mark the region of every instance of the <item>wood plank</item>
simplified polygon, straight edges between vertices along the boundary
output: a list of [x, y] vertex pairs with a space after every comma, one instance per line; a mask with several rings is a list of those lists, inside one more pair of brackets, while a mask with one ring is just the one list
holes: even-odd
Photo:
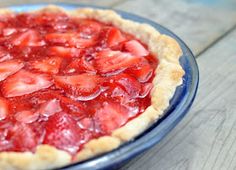
[[220, 1], [222, 0], [215, 1], [199, 0], [201, 1], [191, 0], [174, 0], [176, 1], [168, 0], [140, 0], [132, 1], [134, 0], [129, 0], [115, 7], [116, 9], [120, 9], [129, 12], [131, 12], [144, 17], [149, 18], [165, 26], [174, 32], [182, 38], [190, 47], [195, 55], [199, 54], [202, 50], [209, 46], [217, 39], [223, 34], [235, 26], [236, 22], [236, 0]]
[[[77, 1], [73, 0], [40, 0], [40, 3], [61, 3], [59, 2], [64, 3], [71, 3], [76, 4], [74, 3], [88, 4], [102, 6], [106, 6], [108, 7], [118, 3], [121, 0], [112, 0], [114, 1], [106, 0], [98, 0], [100, 1], [92, 0], [81, 0]], [[15, 5], [31, 3], [39, 3], [38, 1], [30, 0], [20, 0], [22, 1], [16, 0], [9, 0], [5, 1], [1, 1], [0, 3], [0, 7], [3, 7], [11, 5]]]
[[143, 155], [133, 160], [122, 168], [121, 170], [144, 170], [142, 169], [157, 170], [188, 169], [193, 170], [197, 169], [206, 170], [212, 169], [217, 170], [227, 170], [236, 169], [236, 87], [236, 50], [235, 46], [236, 42], [236, 29], [219, 42], [213, 46], [197, 59], [200, 70], [200, 84], [198, 94], [194, 104], [192, 108], [181, 123], [165, 138], [160, 143]]

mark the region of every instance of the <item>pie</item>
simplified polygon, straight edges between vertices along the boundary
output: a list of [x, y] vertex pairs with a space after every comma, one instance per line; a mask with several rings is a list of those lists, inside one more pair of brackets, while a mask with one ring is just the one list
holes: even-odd
[[71, 11], [67, 11], [56, 6], [49, 6], [39, 10], [25, 13], [15, 13], [2, 8], [0, 18], [0, 169], [8, 170], [17, 169], [23, 170], [44, 169], [49, 169], [81, 161], [112, 150], [135, 137], [141, 133], [157, 120], [168, 106], [177, 86], [181, 84], [184, 72], [179, 62], [179, 58], [182, 54], [179, 44], [169, 36], [161, 34], [154, 28], [146, 24], [139, 23], [122, 18], [115, 11], [86, 8], [82, 8]]

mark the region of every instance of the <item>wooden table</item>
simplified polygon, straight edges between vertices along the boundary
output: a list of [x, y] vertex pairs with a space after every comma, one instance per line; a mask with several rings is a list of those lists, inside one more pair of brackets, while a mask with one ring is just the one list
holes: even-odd
[[[173, 1], [169, 0], [104, 0], [84, 0], [78, 1], [64, 0], [64, 2], [71, 3], [81, 3], [105, 6], [130, 12], [153, 20], [165, 26], [174, 32], [182, 38], [192, 50], [197, 60], [200, 71], [200, 84], [198, 94], [192, 108], [180, 124], [158, 144], [150, 150], [134, 159], [120, 170], [144, 170], [148, 169], [153, 170], [167, 170], [178, 169], [182, 170], [186, 169], [197, 170], [231, 170], [236, 169], [236, 0], [177, 0]], [[36, 3], [32, 0], [8, 0], [0, 3], [1, 6], [24, 3]], [[40, 2], [63, 2], [55, 0], [40, 0]]]

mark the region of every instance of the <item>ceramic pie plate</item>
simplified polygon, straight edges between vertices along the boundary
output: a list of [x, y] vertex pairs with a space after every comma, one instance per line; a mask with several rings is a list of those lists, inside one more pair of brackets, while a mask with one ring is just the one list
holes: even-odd
[[[183, 79], [183, 84], [177, 88], [175, 93], [173, 97], [170, 102], [170, 104], [161, 118], [144, 132], [131, 141], [124, 144], [118, 148], [112, 151], [85, 161], [68, 165], [59, 169], [64, 170], [74, 170], [81, 169], [79, 170], [100, 169], [115, 169], [122, 166], [125, 163], [139, 154], [152, 147], [156, 144], [170, 132], [180, 121], [186, 114], [191, 106], [195, 97], [197, 91], [199, 78], [199, 73], [197, 64], [192, 53], [185, 43], [177, 36], [169, 30], [162, 26], [152, 21], [126, 12], [120, 11], [115, 11], [118, 13], [124, 18], [127, 19], [142, 23], [146, 23], [149, 24], [158, 30], [160, 33], [168, 35], [175, 39], [180, 45], [184, 55], [180, 59], [180, 63], [183, 68], [185, 72]], [[49, 4], [26, 4], [28, 5], [10, 6], [9, 8], [17, 12], [23, 12], [35, 10], [43, 7]], [[100, 8], [102, 7], [84, 5], [72, 4], [55, 4], [69, 10], [85, 7]]]

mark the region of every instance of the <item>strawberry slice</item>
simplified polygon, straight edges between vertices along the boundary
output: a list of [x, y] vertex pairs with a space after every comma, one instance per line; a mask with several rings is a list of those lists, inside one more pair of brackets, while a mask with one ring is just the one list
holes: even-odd
[[30, 123], [34, 122], [38, 119], [39, 115], [38, 113], [31, 110], [24, 110], [19, 112], [14, 115], [16, 120], [23, 123]]
[[33, 30], [27, 30], [24, 32], [16, 34], [13, 38], [12, 38], [10, 43], [15, 46], [41, 46], [45, 45], [45, 43], [42, 39], [41, 41], [40, 35], [37, 31]]
[[39, 27], [47, 27], [48, 30], [52, 30], [53, 31], [57, 30], [58, 31], [62, 31], [66, 30], [69, 26], [69, 24], [68, 20], [69, 20], [68, 16], [64, 13], [60, 13], [43, 12], [45, 13], [38, 14], [33, 16], [34, 18], [33, 24]]
[[0, 22], [0, 33], [2, 33], [4, 28], [5, 28], [5, 23], [4, 22]]
[[146, 83], [142, 85], [142, 87], [139, 97], [141, 98], [145, 98], [149, 93], [153, 87], [153, 84], [151, 83]]
[[6, 118], [9, 112], [9, 106], [8, 108], [9, 104], [8, 101], [2, 97], [0, 97], [0, 121]]
[[49, 58], [45, 58], [41, 60], [37, 60], [32, 62], [31, 65], [31, 67], [39, 71], [49, 73], [57, 74], [59, 71], [60, 66], [62, 62], [62, 58], [58, 57], [51, 57]]
[[66, 68], [65, 72], [68, 73], [78, 72], [81, 73], [87, 72], [88, 73], [96, 73], [96, 69], [93, 66], [89, 61], [87, 61], [85, 57], [81, 57], [83, 58], [80, 58], [72, 60], [72, 61]]
[[118, 75], [117, 75], [113, 77], [115, 83], [116, 83], [122, 87], [129, 95], [132, 100], [132, 98], [136, 98], [138, 97], [141, 90], [141, 84], [133, 77], [127, 74], [123, 73]]
[[91, 118], [84, 118], [78, 121], [79, 128], [80, 127], [82, 129], [90, 130], [91, 131], [95, 130], [95, 126], [94, 128], [95, 125], [94, 120]]
[[0, 62], [6, 61], [12, 59], [13, 58], [4, 48], [0, 47]]
[[75, 120], [70, 115], [63, 112], [60, 112], [55, 114], [50, 117], [49, 118], [45, 126], [46, 132], [45, 137], [43, 143], [51, 145], [63, 150], [64, 150], [72, 154], [74, 154], [78, 151], [80, 144], [81, 138], [81, 134], [80, 136], [81, 131]]
[[17, 32], [17, 29], [15, 28], [4, 28], [3, 31], [3, 36], [9, 36]]
[[69, 58], [74, 57], [78, 57], [80, 55], [80, 51], [82, 50], [75, 48], [68, 48], [60, 46], [51, 46], [53, 47], [49, 47], [48, 50], [48, 55], [51, 55], [61, 57], [66, 57], [64, 58], [68, 57]]
[[53, 83], [52, 84], [51, 79], [48, 75], [42, 74], [32, 73], [25, 70], [22, 70], [8, 78], [3, 84], [2, 87], [2, 92], [5, 98], [6, 97], [11, 97], [20, 96], [32, 93], [36, 91], [50, 87]]
[[3, 81], [4, 80], [9, 76], [17, 72], [22, 68], [24, 67], [24, 63], [22, 61], [18, 60], [8, 60], [10, 61], [5, 61], [0, 63], [0, 81]]
[[149, 54], [148, 50], [139, 42], [136, 40], [131, 40], [127, 42], [124, 45], [124, 49], [132, 54], [132, 55], [141, 57], [146, 56]]
[[140, 83], [141, 82], [143, 83], [148, 81], [152, 76], [154, 71], [150, 64], [146, 61], [147, 62], [144, 62], [141, 64], [135, 67], [130, 68], [127, 70], [127, 74], [128, 73], [132, 75], [138, 79]]
[[2, 140], [0, 137], [0, 151], [3, 152], [11, 149], [12, 147], [12, 145], [8, 140], [4, 139], [5, 136], [7, 132], [5, 131], [7, 130], [3, 130], [1, 131], [0, 129], [0, 136], [2, 136]]
[[[47, 90], [40, 91], [33, 93], [29, 95], [22, 96], [18, 98], [14, 98], [12, 99], [10, 104], [18, 103], [18, 99], [19, 100], [23, 103], [22, 104], [18, 104], [16, 105], [17, 109], [16, 113], [22, 110], [29, 110], [35, 105], [37, 106], [37, 110], [35, 112], [39, 113], [40, 117], [45, 121], [45, 117], [49, 117], [62, 110], [68, 113], [73, 114], [77, 116], [85, 114], [85, 109], [83, 103], [74, 100], [70, 98], [65, 96], [65, 94], [62, 94], [58, 91], [51, 90], [47, 89]], [[27, 106], [26, 103], [30, 105]]]
[[36, 147], [39, 142], [39, 138], [32, 128], [31, 128], [29, 124], [21, 123], [16, 123], [10, 130], [8, 136], [9, 134], [9, 138], [12, 143], [14, 147], [14, 151], [25, 151], [32, 150]]
[[131, 97], [129, 95], [121, 85], [120, 87], [117, 83], [115, 88], [110, 88], [106, 91], [111, 97], [113, 101], [115, 101], [119, 102], [124, 105], [125, 105], [131, 101]]
[[60, 105], [60, 102], [56, 99], [52, 99], [42, 104], [39, 109], [38, 112], [41, 115], [43, 115], [47, 117], [51, 116], [56, 113], [62, 111], [62, 109]]
[[96, 42], [91, 38], [83, 38], [78, 35], [78, 33], [50, 33], [45, 36], [46, 41], [51, 42], [49, 43], [54, 43], [63, 45], [66, 44], [70, 46], [70, 47], [83, 48], [89, 47], [95, 44]]
[[68, 17], [65, 13], [61, 12], [54, 13], [47, 11], [42, 12], [44, 13], [37, 13], [36, 15], [32, 16], [30, 16], [31, 18], [34, 17], [33, 20], [34, 18], [34, 23], [40, 25], [50, 25], [48, 24], [52, 25], [58, 22], [67, 21], [68, 21], [69, 18]]
[[122, 34], [119, 29], [118, 29], [114, 27], [113, 27], [109, 29], [107, 35], [107, 43], [108, 47], [111, 47], [117, 45], [126, 39], [124, 37]]
[[128, 121], [129, 117], [128, 109], [116, 103], [108, 102], [104, 102], [102, 108], [99, 109], [95, 114], [95, 119], [99, 125], [100, 128], [104, 133], [109, 134], [111, 131], [120, 127], [126, 123]]
[[131, 67], [139, 63], [142, 59], [141, 57], [134, 56], [128, 53], [117, 51], [106, 50], [108, 49], [98, 52], [95, 58], [95, 66], [99, 72], [103, 74], [106, 73], [114, 72], [118, 72], [118, 73], [124, 70], [129, 67]]
[[57, 86], [69, 91], [73, 96], [76, 96], [76, 99], [85, 101], [87, 100], [91, 100], [95, 98], [99, 95], [101, 91], [100, 84], [100, 80], [101, 78], [97, 75], [85, 73], [82, 74], [69, 76], [56, 76], [54, 77], [55, 83]]
[[79, 19], [79, 31], [82, 37], [88, 38], [89, 37], [99, 33], [101, 31], [102, 27], [102, 23], [100, 23], [94, 20], [85, 19], [81, 19], [80, 21]]

